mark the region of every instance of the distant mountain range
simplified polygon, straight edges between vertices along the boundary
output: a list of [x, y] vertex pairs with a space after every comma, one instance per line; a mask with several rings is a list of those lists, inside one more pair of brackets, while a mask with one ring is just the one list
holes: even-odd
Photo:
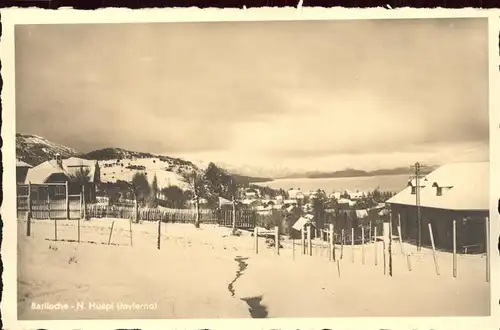
[[[34, 135], [22, 134], [18, 133], [16, 136], [16, 158], [34, 166], [46, 161], [55, 158], [56, 154], [60, 154], [63, 158], [74, 157], [104, 161], [127, 159], [157, 159], [158, 163], [152, 161], [150, 166], [157, 168], [157, 164], [162, 163], [167, 166], [161, 170], [166, 171], [170, 171], [178, 174], [187, 170], [200, 170], [200, 166], [190, 161], [179, 158], [142, 152], [131, 151], [120, 148], [107, 148], [96, 150], [86, 153], [82, 153], [72, 148], [52, 142], [42, 137]], [[409, 174], [413, 173], [409, 167], [400, 167], [389, 169], [380, 169], [372, 171], [368, 171], [353, 169], [347, 169], [329, 172], [313, 171], [288, 175], [278, 178], [331, 178], [354, 177], [362, 177], [382, 175], [390, 175]], [[235, 172], [237, 170], [228, 170], [239, 184], [260, 183], [272, 181], [273, 178], [257, 176], [243, 175]], [[435, 169], [435, 166], [427, 166], [421, 173], [426, 174]], [[143, 164], [150, 164], [146, 162]]]
[[[282, 177], [282, 179], [295, 178], [331, 178], [354, 177], [368, 177], [372, 176], [393, 175], [402, 175], [406, 174], [410, 175], [413, 173], [410, 167], [396, 167], [398, 168], [386, 169], [380, 169], [372, 171], [368, 171], [353, 169], [346, 169], [337, 171], [327, 172], [313, 171], [311, 172], [299, 173]], [[427, 166], [421, 170], [421, 174], [427, 174], [433, 171], [437, 166]]]

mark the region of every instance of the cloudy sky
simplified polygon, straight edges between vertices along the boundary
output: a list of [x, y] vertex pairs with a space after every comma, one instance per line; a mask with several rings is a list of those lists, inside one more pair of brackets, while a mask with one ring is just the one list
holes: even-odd
[[41, 135], [50, 140], [84, 151], [107, 147], [116, 147], [183, 157], [192, 160], [216, 161], [227, 166], [260, 174], [275, 175], [278, 171], [337, 170], [349, 167], [368, 169], [406, 166], [416, 161], [435, 164], [454, 161], [482, 160], [488, 158], [488, 70], [487, 21], [480, 19], [436, 20], [305, 21], [287, 22], [126, 24], [18, 26], [16, 30], [16, 123], [18, 132]]

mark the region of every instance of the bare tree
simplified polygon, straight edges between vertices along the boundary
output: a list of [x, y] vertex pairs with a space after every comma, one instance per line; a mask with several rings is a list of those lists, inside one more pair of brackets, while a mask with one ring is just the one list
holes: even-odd
[[185, 175], [185, 180], [193, 194], [193, 200], [195, 204], [195, 222], [194, 224], [196, 228], [200, 228], [200, 211], [199, 206], [200, 198], [204, 195], [205, 189], [205, 178], [203, 174], [194, 170], [186, 174]]
[[150, 197], [151, 192], [151, 188], [147, 179], [144, 173], [137, 172], [132, 178], [131, 182], [119, 180], [116, 182], [119, 187], [121, 187], [121, 190], [125, 190], [129, 192], [133, 196], [135, 203], [135, 222], [139, 221], [138, 212], [139, 204], [144, 204]]

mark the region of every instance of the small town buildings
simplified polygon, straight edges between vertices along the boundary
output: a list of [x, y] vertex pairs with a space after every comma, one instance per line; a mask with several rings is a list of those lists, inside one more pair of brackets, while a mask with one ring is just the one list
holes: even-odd
[[287, 199], [289, 200], [284, 200], [282, 205], [283, 205], [284, 208], [286, 208], [290, 206], [296, 206], [298, 205], [298, 201], [294, 199]]
[[299, 189], [292, 189], [288, 190], [288, 199], [293, 200], [303, 200], [305, 197], [304, 193]]
[[70, 194], [78, 194], [82, 191], [82, 187], [85, 187], [85, 197], [87, 201], [95, 201], [96, 195], [96, 186], [100, 181], [100, 170], [98, 162], [93, 160], [89, 160], [73, 157], [66, 159], [62, 159], [60, 155], [56, 155], [55, 159], [44, 162], [28, 170], [24, 183], [26, 184], [31, 183], [33, 186], [32, 190], [33, 198], [46, 198], [47, 192], [51, 197], [58, 198], [64, 198], [66, 193], [63, 185], [42, 186], [48, 183], [64, 183], [68, 182], [68, 189]]
[[245, 199], [240, 202], [243, 207], [250, 209], [254, 209], [260, 206], [262, 206], [262, 202], [260, 200], [256, 199]]
[[361, 199], [365, 197], [365, 193], [363, 192], [355, 191], [357, 192], [347, 191], [346, 192], [351, 200], [357, 200]]
[[329, 198], [333, 199], [340, 200], [343, 194], [341, 193], [343, 192], [333, 192], [333, 193], [329, 195]]
[[416, 180], [410, 181], [407, 187], [387, 201], [391, 208], [393, 224], [401, 222], [402, 237], [407, 240], [416, 241], [418, 236], [418, 228], [416, 198], [418, 188], [420, 197], [421, 231], [422, 245], [431, 245], [428, 224], [431, 224], [436, 248], [451, 249], [453, 242], [453, 221], [456, 221], [457, 240], [458, 252], [473, 251], [484, 251], [486, 242], [485, 231], [485, 220], [489, 215], [489, 162], [471, 162], [469, 163], [452, 163], [440, 167], [420, 180], [417, 189]]
[[255, 199], [259, 197], [260, 196], [256, 193], [258, 192], [252, 191], [246, 191], [244, 194], [246, 199]]

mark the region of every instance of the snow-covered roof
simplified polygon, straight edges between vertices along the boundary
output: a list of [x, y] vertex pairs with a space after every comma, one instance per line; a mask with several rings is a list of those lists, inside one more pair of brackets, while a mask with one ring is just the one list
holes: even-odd
[[314, 226], [314, 223], [309, 219], [305, 217], [301, 217], [293, 224], [292, 228], [299, 231], [302, 230], [302, 229], [305, 225], [310, 224]]
[[[426, 176], [428, 184], [420, 188], [420, 205], [424, 207], [454, 210], [489, 210], [489, 170], [490, 172], [489, 162], [471, 162], [469, 163], [453, 163], [442, 166]], [[415, 205], [415, 194], [411, 193], [411, 187], [409, 186], [388, 200], [387, 203], [405, 205]], [[441, 195], [437, 196], [436, 186], [451, 188]]]
[[259, 203], [261, 202], [255, 199], [245, 199], [240, 202], [245, 205], [249, 205], [257, 203]]
[[67, 177], [70, 177], [82, 169], [88, 169], [90, 182], [94, 180], [97, 161], [93, 160], [89, 160], [73, 157], [61, 160], [62, 166], [58, 164], [57, 160], [50, 160], [42, 163], [35, 167], [29, 169], [24, 183], [30, 183], [39, 184], [46, 183], [46, 180], [51, 176], [55, 174], [63, 175]]
[[232, 202], [229, 200], [222, 197], [219, 197], [219, 206], [226, 205], [232, 205]]
[[291, 189], [288, 191], [288, 195], [290, 199], [304, 198], [304, 194], [301, 190], [297, 189]]
[[16, 160], [16, 167], [21, 167], [32, 168], [32, 166], [25, 162], [21, 160]]

